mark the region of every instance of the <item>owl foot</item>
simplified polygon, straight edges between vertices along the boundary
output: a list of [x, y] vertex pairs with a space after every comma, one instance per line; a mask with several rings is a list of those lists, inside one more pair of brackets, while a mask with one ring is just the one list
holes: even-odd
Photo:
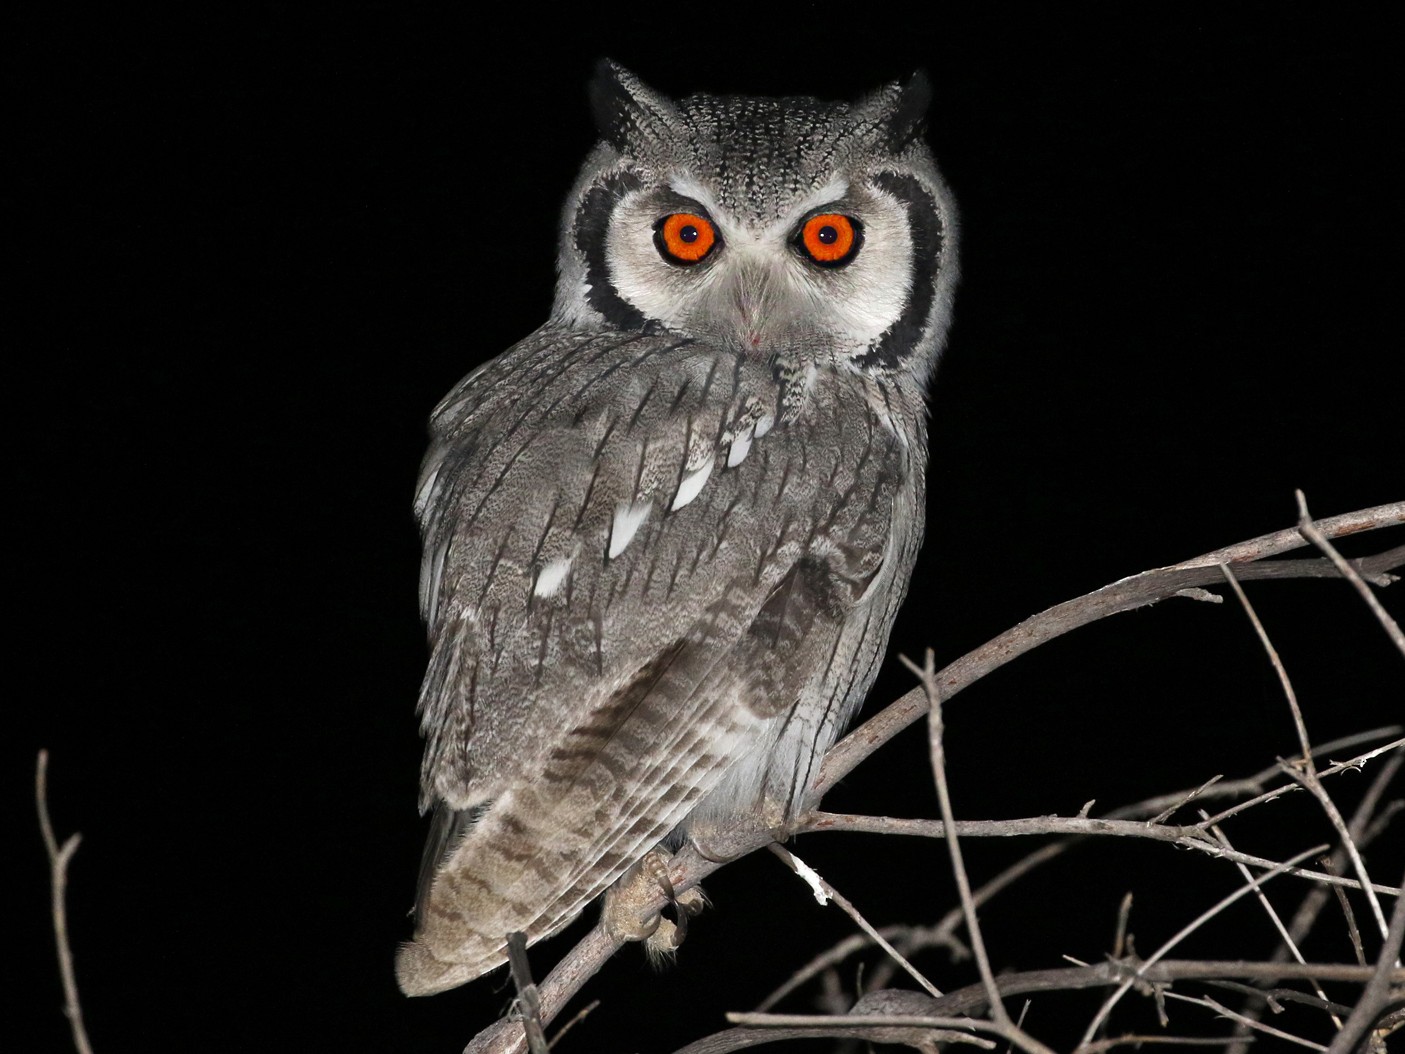
[[[605, 894], [602, 923], [607, 933], [616, 939], [645, 942], [646, 953], [656, 965], [672, 956], [686, 935], [688, 919], [700, 913], [707, 904], [706, 895], [697, 887], [675, 894], [668, 870], [671, 853], [657, 848], [647, 854]], [[651, 913], [650, 909], [661, 889], [669, 897], [669, 902], [660, 913]]]
[[688, 840], [699, 855], [712, 862], [725, 864], [756, 848], [758, 832], [767, 831], [773, 840], [779, 842], [787, 841], [793, 832], [782, 809], [763, 808], [758, 815], [751, 817], [733, 817], [724, 822], [713, 820], [695, 820], [690, 822], [687, 831]]

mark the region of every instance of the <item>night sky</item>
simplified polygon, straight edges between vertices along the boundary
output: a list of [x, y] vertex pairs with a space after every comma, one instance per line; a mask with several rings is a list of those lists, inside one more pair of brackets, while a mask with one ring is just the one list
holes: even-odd
[[[35, 751], [49, 748], [55, 826], [85, 836], [70, 875], [71, 930], [89, 1027], [98, 1050], [458, 1050], [512, 998], [502, 973], [433, 999], [405, 1000], [392, 981], [427, 824], [415, 812], [420, 747], [414, 707], [426, 651], [417, 608], [418, 540], [410, 506], [428, 411], [459, 378], [545, 322], [552, 295], [559, 206], [594, 136], [584, 88], [599, 57], [615, 57], [660, 90], [850, 97], [924, 67], [935, 88], [928, 137], [961, 208], [962, 274], [951, 338], [932, 392], [927, 541], [866, 715], [913, 685], [896, 653], [952, 660], [1037, 611], [1121, 577], [1294, 524], [1296, 487], [1321, 517], [1405, 498], [1401, 311], [1402, 141], [1400, 66], [1386, 24], [1312, 8], [1113, 5], [889, 9], [876, 5], [645, 6], [565, 24], [535, 8], [497, 27], [462, 4], [409, 14], [394, 5], [330, 5], [297, 13], [252, 2], [223, 10], [18, 18], [9, 79], [19, 122], [7, 138], [18, 338], [7, 339], [12, 462], [11, 643], [4, 772], [10, 829], [10, 1035], [34, 1037], [15, 1049], [64, 1050], [68, 1041], [48, 924], [46, 868], [30, 801]], [[1097, 624], [1031, 653], [951, 701], [947, 742], [957, 815], [977, 820], [1096, 810], [1270, 766], [1298, 742], [1276, 678], [1239, 607], [1175, 600]], [[764, 852], [721, 871], [674, 969], [656, 974], [633, 947], [617, 955], [577, 1002], [602, 1001], [558, 1050], [667, 1052], [724, 1024], [853, 927]], [[1132, 927], [1144, 954], [1240, 881], [1231, 865], [1162, 845], [1116, 840], [1082, 848], [994, 901], [982, 913], [996, 966], [1031, 970], [1104, 956], [1123, 892], [1136, 890]], [[1320, 742], [1403, 718], [1405, 663], [1346, 584], [1317, 580], [1249, 587]], [[931, 923], [957, 902], [943, 846], [828, 833], [801, 837], [795, 849], [879, 923]], [[909, 729], [825, 801], [835, 811], [935, 816], [924, 735]], [[1228, 831], [1242, 849], [1284, 856], [1330, 837], [1314, 809], [1279, 802]], [[1271, 926], [1249, 902], [1185, 953], [1251, 959], [1272, 952]], [[1096, 1000], [1036, 1001], [1029, 1027], [1065, 1050]], [[1405, 850], [1398, 822], [1367, 855], [1377, 881], [1399, 883]], [[977, 884], [1040, 842], [968, 845]], [[944, 989], [974, 981], [973, 967], [934, 952], [918, 961]], [[540, 977], [582, 931], [581, 924], [531, 953]], [[1338, 916], [1312, 954], [1349, 960]], [[1197, 1008], [1175, 1007], [1173, 1025], [1228, 1031]], [[1399, 529], [1343, 546], [1356, 555], [1402, 543]], [[1118, 1028], [1155, 1028], [1147, 1001], [1134, 1001]], [[1372, 770], [1334, 785], [1349, 812]], [[1276, 897], [1286, 913], [1307, 886], [1283, 878]], [[784, 1007], [812, 1011], [813, 988]]]

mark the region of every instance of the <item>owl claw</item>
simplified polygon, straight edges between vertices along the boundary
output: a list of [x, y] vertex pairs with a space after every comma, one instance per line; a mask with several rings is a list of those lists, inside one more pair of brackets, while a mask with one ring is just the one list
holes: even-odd
[[694, 887], [672, 898], [661, 914], [657, 928], [645, 941], [645, 952], [652, 965], [659, 967], [671, 961], [687, 935], [689, 918], [698, 915], [708, 905], [708, 899], [700, 888]]
[[[655, 849], [645, 856], [606, 893], [601, 924], [613, 938], [631, 941], [644, 941], [648, 957], [656, 964], [670, 957], [685, 938], [689, 918], [700, 913], [707, 904], [707, 898], [700, 888], [692, 888], [676, 894], [668, 872], [669, 852]], [[646, 915], [661, 889], [670, 900], [662, 911]]]

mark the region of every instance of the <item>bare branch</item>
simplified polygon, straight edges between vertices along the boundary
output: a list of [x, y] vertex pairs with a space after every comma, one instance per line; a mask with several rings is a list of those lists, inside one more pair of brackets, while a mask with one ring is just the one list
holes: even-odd
[[[1245, 563], [1306, 545], [1297, 529], [1274, 533], [1176, 565], [1146, 571], [1045, 610], [943, 668], [935, 677], [945, 700], [1022, 653], [1086, 624], [1174, 596], [1179, 590], [1221, 582], [1220, 563], [1233, 563], [1238, 579], [1338, 576], [1330, 560], [1284, 561], [1260, 564]], [[920, 687], [910, 691], [851, 732], [827, 753], [814, 792], [821, 796], [866, 757], [926, 711], [926, 695]], [[1318, 522], [1317, 527], [1328, 538], [1405, 523], [1405, 502], [1398, 502]], [[1359, 573], [1372, 576], [1398, 568], [1405, 560], [1405, 548], [1354, 562]]]
[[[1305, 543], [1299, 528], [1294, 527], [1229, 546], [1181, 563], [1180, 567], [1216, 565], [1223, 563], [1237, 564], [1259, 560], [1302, 547]], [[1405, 501], [1399, 501], [1340, 515], [1316, 522], [1315, 527], [1324, 537], [1335, 539], [1394, 525], [1405, 523]]]
[[[954, 826], [955, 833], [962, 837], [1001, 837], [1043, 835], [1135, 837], [1172, 844], [1267, 870], [1282, 867], [1278, 862], [1249, 854], [1217, 844], [1202, 832], [1200, 826], [1152, 825], [1142, 821], [1048, 816], [994, 821], [958, 821]], [[800, 830], [806, 832], [844, 831], [935, 838], [946, 838], [946, 827], [940, 820], [932, 820], [822, 813], [812, 814]], [[1291, 866], [1284, 873], [1316, 882], [1356, 889], [1362, 888], [1358, 881], [1343, 876]], [[1400, 897], [1402, 889], [1373, 883], [1373, 892]]]
[[1310, 742], [1297, 698], [1289, 677], [1278, 653], [1234, 573], [1227, 564], [1220, 564], [1220, 570], [1232, 588], [1243, 609], [1246, 613], [1279, 679], [1281, 687], [1288, 702], [1300, 744], [1302, 762], [1305, 767], [1315, 771]]
[[[1153, 987], [1182, 981], [1302, 979], [1369, 985], [1381, 977], [1385, 986], [1405, 984], [1405, 970], [1357, 966], [1332, 963], [1283, 963], [1228, 961], [1162, 960], [1156, 963], [1127, 960], [1078, 967], [1005, 974], [995, 979], [1002, 998], [1042, 992], [1062, 992], [1123, 985], [1130, 974]], [[752, 1014], [728, 1014], [729, 1021], [749, 1027], [728, 1030], [683, 1048], [676, 1054], [722, 1054], [762, 1043], [754, 1030], [766, 1027], [769, 1040], [842, 1034], [823, 1030], [839, 1023], [868, 1027], [973, 1029], [999, 1035], [998, 1025], [972, 1016], [988, 1008], [989, 995], [983, 983], [976, 983], [933, 1000], [918, 993], [904, 993], [923, 1013], [870, 1016], [861, 1012], [872, 1003], [861, 1002], [853, 1014], [838, 1016]], [[1237, 1020], [1239, 1016], [1211, 1000], [1165, 992], [1165, 996], [1199, 1003]], [[1107, 1049], [1115, 1040], [1092, 1042], [1080, 1053]], [[1213, 1041], [1219, 1045], [1231, 1041], [1231, 1036]], [[873, 1039], [877, 1041], [904, 1042], [898, 1038]], [[1272, 998], [1275, 993], [1263, 991], [1260, 998]]]
[[1262, 623], [1239, 583], [1227, 565], [1222, 564], [1221, 569], [1247, 614], [1278, 676], [1298, 733], [1302, 755], [1300, 767], [1283, 764], [1283, 771], [1315, 796], [1342, 840], [1342, 844], [1364, 889], [1377, 921], [1383, 940], [1387, 930], [1386, 920], [1378, 899], [1370, 887], [1370, 882], [1364, 863], [1343, 817], [1318, 777], [1303, 716], [1288, 674]]
[[1320, 1051], [1328, 1049], [1321, 1045], [1301, 1038], [1234, 1011], [1207, 997], [1197, 997], [1166, 991], [1164, 997], [1179, 1001], [1207, 1007], [1224, 1017], [1234, 1021], [1247, 1028], [1299, 1045]]
[[55, 836], [47, 804], [47, 777], [48, 751], [40, 750], [37, 757], [35, 797], [41, 831], [50, 864], [51, 882], [52, 919], [65, 1003], [64, 1012], [70, 1023], [74, 1046], [80, 1054], [92, 1054], [92, 1048], [84, 1025], [68, 931], [65, 898], [68, 867], [80, 844], [81, 836], [75, 832], [60, 847]]
[[1082, 1048], [1084, 1054], [1096, 1054], [1122, 1046], [1164, 1045], [1183, 1046], [1222, 1046], [1231, 1041], [1229, 1037], [1187, 1037], [1131, 1034], [1124, 1034], [1123, 1036], [1095, 1041]]
[[1144, 979], [1145, 968], [1154, 964], [1183, 940], [1233, 903], [1257, 889], [1293, 864], [1328, 848], [1324, 845], [1297, 854], [1284, 864], [1262, 876], [1254, 879], [1219, 901], [1185, 926], [1166, 942], [1128, 979], [1107, 999], [1085, 1031], [1081, 1043], [1090, 1042], [1115, 1005], [1136, 982]]
[[[901, 945], [907, 955], [918, 949], [933, 947], [947, 947], [957, 961], [970, 956], [969, 950], [956, 939], [955, 930], [966, 921], [963, 908], [959, 903], [941, 918], [934, 927], [916, 929]], [[1027, 874], [1062, 853], [1073, 842], [1069, 840], [1044, 846], [1022, 858], [1000, 872], [973, 893], [972, 902], [978, 907]], [[881, 964], [874, 971], [869, 982], [871, 987], [882, 987], [888, 983], [890, 975]]]
[[[1315, 979], [1323, 982], [1370, 983], [1376, 968], [1334, 963], [1289, 963], [1225, 961], [1165, 960], [1152, 964], [1130, 959], [1068, 967], [1003, 974], [996, 978], [1002, 997], [1120, 986], [1131, 974], [1150, 985], [1164, 985], [1182, 981], [1218, 981], [1230, 978], [1273, 981], [1299, 979]], [[932, 1011], [945, 1015], [974, 1015], [984, 1008], [988, 997], [982, 984], [975, 983], [949, 993], [931, 1007]], [[1391, 970], [1392, 983], [1405, 984], [1405, 970]]]
[[788, 850], [774, 842], [769, 849], [815, 889], [817, 901], [831, 900], [853, 920], [873, 942], [878, 944], [889, 955], [921, 986], [936, 999], [943, 993], [881, 936], [878, 932], [849, 901], [815, 871]]
[[[1299, 784], [1294, 783], [1282, 786], [1230, 807], [1200, 822], [1196, 827], [1205, 828], [1220, 823], [1225, 819], [1293, 791], [1302, 789]], [[1405, 738], [1391, 741], [1345, 762], [1335, 763], [1319, 773], [1319, 777], [1331, 776], [1350, 769], [1358, 769], [1366, 762], [1405, 745]], [[1274, 766], [1278, 771], [1282, 771], [1281, 766]]]
[[[992, 1051], [997, 1044], [970, 1033], [935, 1027], [925, 1018], [884, 1018], [853, 1022], [846, 1015], [729, 1015], [729, 1020], [745, 1018], [750, 1023], [709, 1036], [679, 1049], [675, 1054], [721, 1054], [792, 1039], [823, 1038], [909, 1045], [923, 1051], [936, 1051], [936, 1043], [961, 1043]], [[880, 1024], [866, 1023], [874, 1020], [884, 1022]]]
[[533, 1054], [547, 1054], [549, 1048], [543, 1030], [540, 1014], [540, 1002], [538, 989], [532, 979], [526, 952], [526, 936], [520, 932], [513, 932], [506, 935], [506, 942], [511, 974], [518, 993], [519, 1016], [522, 1024], [529, 1051]]
[[1212, 777], [1199, 787], [1185, 795], [1180, 799], [1156, 815], [1150, 818], [1147, 822], [1153, 825], [1161, 824], [1177, 811], [1194, 800], [1204, 795], [1210, 788], [1223, 779], [1223, 775], [1217, 775]]
[[1388, 925], [1374, 886], [1370, 881], [1363, 859], [1342, 816], [1314, 771], [1302, 771], [1286, 763], [1282, 766], [1286, 773], [1299, 782], [1317, 798], [1333, 827], [1341, 837], [1341, 845], [1352, 864], [1377, 922], [1382, 940], [1386, 938]]
[[[1145, 816], [1157, 810], [1170, 811], [1197, 796], [1221, 797], [1261, 791], [1265, 780], [1282, 773], [1276, 764], [1249, 777], [1228, 781], [1209, 781], [1192, 791], [1160, 795], [1110, 811], [1103, 820]], [[908, 956], [921, 947], [946, 947], [958, 958], [965, 951], [953, 935], [964, 918], [959, 903], [932, 927], [891, 927], [883, 933], [891, 939], [906, 928], [909, 935], [895, 942]], [[1083, 842], [1083, 835], [1073, 834], [1062, 841], [1049, 844], [1020, 859], [976, 891], [973, 899], [978, 906], [1033, 870]], [[1328, 741], [1311, 750], [1314, 758], [1401, 733], [1401, 726], [1389, 726]], [[1366, 824], [1381, 793], [1405, 758], [1405, 754], [1396, 753], [1387, 763], [1359, 807], [1354, 823]], [[814, 812], [807, 822], [821, 824], [816, 829], [849, 830], [871, 830], [866, 824], [881, 819]], [[1330, 869], [1324, 874], [1294, 869], [1287, 873], [1321, 882], [1313, 891], [1356, 886], [1355, 882], [1340, 880], [1339, 870]], [[813, 961], [814, 973], [828, 965], [827, 956], [836, 955], [838, 961], [871, 945], [856, 936]], [[808, 978], [808, 966], [769, 998], [758, 1010], [765, 1010]], [[872, 987], [884, 987], [892, 976], [885, 964], [879, 964], [870, 977]], [[1335, 765], [1323, 773], [1328, 775], [1365, 765], [1368, 756]], [[1253, 866], [1271, 867], [1274, 862], [1244, 855], [1220, 854]], [[958, 833], [969, 837], [982, 832], [980, 823], [957, 824]], [[935, 837], [939, 835], [939, 826], [930, 831], [908, 830], [891, 832]], [[937, 825], [938, 821], [899, 821], [895, 824], [918, 823]], [[1403, 738], [1383, 748], [1390, 749], [1405, 745]], [[1371, 838], [1364, 834], [1357, 840], [1364, 846]], [[836, 822], [833, 827], [824, 826], [833, 818]], [[845, 826], [847, 820], [856, 823], [852, 828]], [[1294, 784], [1283, 790], [1299, 789]], [[1379, 887], [1385, 893], [1389, 887]]]
[[[1036, 615], [944, 668], [935, 678], [945, 699], [1022, 653], [1082, 625], [1220, 580], [1219, 563], [1232, 562], [1240, 579], [1334, 577], [1340, 574], [1330, 560], [1295, 560], [1256, 564], [1250, 562], [1306, 545], [1297, 529], [1276, 533], [1210, 553], [1183, 564], [1152, 570], [1120, 581]], [[920, 687], [910, 691], [835, 745], [826, 757], [810, 795], [815, 801], [868, 755], [928, 710], [925, 692]], [[564, 957], [540, 985], [542, 1022], [549, 1023], [620, 945], [597, 925]], [[725, 845], [712, 844], [709, 857], [688, 844], [670, 860], [670, 879], [676, 893], [687, 890], [720, 867], [773, 841], [772, 832], [759, 826], [729, 831]], [[1333, 538], [1405, 523], [1405, 502], [1397, 502], [1320, 521], [1315, 526], [1326, 537]], [[507, 1029], [507, 1022], [499, 1022], [480, 1033], [467, 1048], [475, 1054], [504, 1054], [524, 1050], [520, 1029]], [[1353, 561], [1356, 572], [1375, 581], [1405, 562], [1405, 548]], [[649, 910], [661, 910], [666, 902], [662, 891]]]
[[554, 1048], [563, 1038], [569, 1032], [601, 1005], [598, 999], [590, 1002], [562, 1025], [548, 1042], [548, 1049]]
[[936, 682], [934, 653], [928, 648], [921, 668], [902, 655], [900, 660], [919, 677], [928, 701], [930, 762], [943, 824], [944, 835], [967, 928], [979, 973], [990, 997], [990, 1011], [996, 1023], [1010, 1032], [1010, 1038], [1024, 1049], [1047, 1049], [1040, 1044], [1031, 1048], [1032, 1040], [1014, 1025], [1000, 999], [978, 922], [969, 881], [955, 828], [955, 819], [946, 777], [943, 737], [942, 702]]
[[[1301, 964], [1306, 962], [1296, 942], [1264, 892], [1258, 889], [1256, 896], [1294, 959]], [[1215, 836], [1228, 849], [1232, 848], [1228, 838], [1219, 827], [1210, 828]], [[1314, 990], [1323, 1004], [1329, 1004], [1329, 1000], [1318, 982], [1313, 980]], [[1245, 881], [1253, 881], [1247, 868], [1241, 861], [1235, 863]], [[1339, 1030], [1343, 1022], [1329, 1009], [1334, 1024]]]
[[[1377, 816], [1377, 808], [1384, 792], [1405, 760], [1405, 754], [1397, 753], [1382, 766], [1358, 804], [1350, 824], [1350, 829], [1357, 844], [1364, 850], [1386, 826], [1401, 803], [1393, 802]], [[1350, 934], [1358, 962], [1364, 966], [1366, 960], [1350, 907], [1341, 886], [1317, 885], [1305, 894], [1289, 926], [1289, 932], [1294, 941], [1300, 942], [1309, 934], [1332, 892], [1336, 893], [1348, 921]], [[1345, 851], [1339, 845], [1330, 856], [1321, 861], [1323, 870], [1331, 874], [1338, 874], [1345, 861]], [[1236, 1029], [1235, 1043], [1226, 1054], [1245, 1054], [1247, 1047], [1244, 1037], [1249, 1029], [1242, 1025]], [[1262, 1011], [1260, 1005], [1246, 1005], [1241, 1013], [1256, 1020]], [[1288, 956], [1286, 946], [1281, 945], [1272, 958], [1280, 962]]]
[[1401, 654], [1405, 656], [1405, 636], [1400, 627], [1385, 610], [1356, 569], [1336, 549], [1313, 521], [1308, 510], [1305, 497], [1301, 490], [1296, 490], [1296, 497], [1300, 516], [1298, 529], [1302, 536], [1326, 554], [1341, 573], [1355, 588], [1387, 633]]
[[1330, 1054], [1348, 1054], [1356, 1048], [1356, 1044], [1374, 1025], [1393, 1000], [1399, 1001], [1401, 997], [1399, 991], [1392, 995], [1392, 986], [1401, 984], [1391, 976], [1398, 973], [1402, 942], [1405, 937], [1405, 896], [1397, 900], [1387, 935], [1372, 977], [1342, 1029], [1334, 1039], [1329, 1049]]
[[[1367, 962], [1364, 946], [1354, 912], [1344, 890], [1338, 885], [1333, 890], [1348, 928], [1349, 937], [1358, 963], [1363, 965]], [[1333, 858], [1328, 857], [1324, 862], [1328, 871], [1335, 871]]]

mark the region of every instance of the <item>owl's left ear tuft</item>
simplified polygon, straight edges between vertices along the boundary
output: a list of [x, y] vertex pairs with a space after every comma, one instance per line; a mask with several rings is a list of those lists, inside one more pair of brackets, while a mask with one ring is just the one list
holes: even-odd
[[925, 71], [919, 69], [900, 87], [897, 102], [889, 121], [889, 131], [890, 144], [895, 151], [903, 149], [924, 133], [927, 113], [932, 99], [932, 85]]
[[675, 112], [671, 101], [645, 84], [629, 70], [610, 59], [602, 59], [598, 64], [588, 89], [590, 104], [600, 137], [624, 153], [630, 140], [641, 133], [656, 137], [662, 134], [669, 117]]

